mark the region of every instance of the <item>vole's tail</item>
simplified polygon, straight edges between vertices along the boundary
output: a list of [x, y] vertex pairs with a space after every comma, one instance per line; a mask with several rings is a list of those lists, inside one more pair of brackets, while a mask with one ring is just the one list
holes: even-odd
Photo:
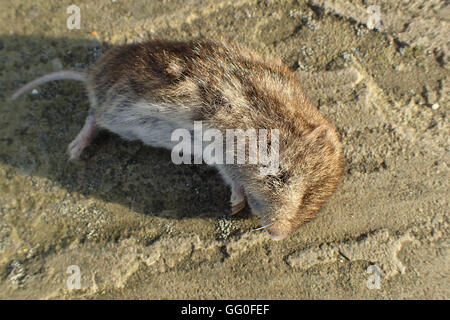
[[25, 92], [47, 82], [58, 80], [74, 80], [79, 81], [86, 82], [86, 74], [81, 72], [66, 70], [64, 71], [60, 71], [47, 74], [32, 81], [28, 83], [15, 92], [11, 97], [11, 100], [14, 100]]

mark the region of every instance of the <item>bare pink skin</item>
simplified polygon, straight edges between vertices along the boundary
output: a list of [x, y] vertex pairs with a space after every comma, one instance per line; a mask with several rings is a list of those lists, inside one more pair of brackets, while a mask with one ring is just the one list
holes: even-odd
[[94, 118], [91, 114], [87, 118], [85, 123], [82, 129], [77, 136], [68, 146], [67, 151], [69, 155], [69, 160], [73, 161], [78, 159], [84, 149], [91, 143], [95, 136], [97, 132], [97, 126]]
[[235, 184], [231, 187], [231, 204], [232, 210], [231, 215], [234, 215], [238, 213], [243, 210], [246, 206], [246, 201], [244, 188]]

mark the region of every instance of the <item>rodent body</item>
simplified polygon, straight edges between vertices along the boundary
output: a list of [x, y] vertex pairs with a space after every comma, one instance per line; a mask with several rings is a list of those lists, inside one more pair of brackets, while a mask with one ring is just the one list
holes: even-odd
[[[88, 72], [86, 76], [71, 75], [68, 79], [85, 80], [91, 107], [84, 128], [68, 148], [71, 159], [76, 159], [93, 138], [99, 127], [109, 130], [129, 140], [140, 140], [148, 145], [172, 149], [177, 142], [171, 141], [171, 134], [175, 129], [182, 128], [193, 130], [194, 121], [202, 121], [204, 126], [222, 131], [232, 128], [263, 128], [279, 130], [279, 172], [275, 175], [260, 176], [257, 166], [225, 164], [216, 166], [226, 183], [230, 186], [232, 210], [236, 212], [243, 208], [246, 200], [254, 213], [261, 215], [262, 223], [273, 239], [282, 239], [291, 234], [301, 225], [315, 217], [322, 204], [335, 190], [343, 173], [342, 148], [336, 130], [306, 98], [294, 73], [277, 60], [264, 58], [237, 44], [225, 42], [199, 41], [180, 42], [152, 40], [141, 44], [132, 44], [112, 48], [101, 57]], [[23, 93], [22, 88], [13, 97]]]

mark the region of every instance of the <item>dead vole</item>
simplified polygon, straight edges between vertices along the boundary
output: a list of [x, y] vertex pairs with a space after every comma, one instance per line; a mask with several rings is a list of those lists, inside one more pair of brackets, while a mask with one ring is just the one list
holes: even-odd
[[13, 99], [37, 85], [53, 80], [68, 79], [85, 81], [87, 87], [91, 108], [84, 127], [67, 149], [71, 159], [77, 159], [83, 150], [91, 141], [99, 128], [105, 128], [129, 140], [140, 139], [147, 145], [172, 149], [177, 142], [172, 141], [171, 135], [175, 129], [182, 128], [193, 131], [194, 121], [202, 121], [204, 127], [216, 129], [222, 132], [234, 128], [278, 129], [279, 135], [279, 169], [275, 174], [261, 175], [258, 165], [215, 164], [227, 184], [231, 187], [231, 202], [233, 214], [242, 209], [247, 201], [253, 212], [261, 216], [263, 228], [267, 230], [273, 239], [282, 239], [291, 234], [301, 225], [315, 217], [324, 201], [335, 191], [343, 172], [342, 147], [335, 129], [306, 98], [294, 73], [279, 61], [265, 58], [239, 45], [227, 42], [197, 41], [182, 42], [153, 40], [140, 44], [125, 45], [113, 48], [103, 55], [86, 74], [69, 71], [63, 71], [50, 74], [29, 83], [14, 94]]

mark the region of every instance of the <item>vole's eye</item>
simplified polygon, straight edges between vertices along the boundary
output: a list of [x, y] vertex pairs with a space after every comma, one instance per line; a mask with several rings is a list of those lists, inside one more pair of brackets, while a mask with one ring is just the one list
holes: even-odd
[[290, 174], [281, 167], [280, 167], [276, 175], [270, 176], [272, 179], [278, 183], [284, 184], [287, 183], [290, 177]]
[[277, 178], [280, 182], [284, 184], [285, 183], [288, 181], [290, 175], [285, 171], [280, 171], [280, 173], [277, 177]]

